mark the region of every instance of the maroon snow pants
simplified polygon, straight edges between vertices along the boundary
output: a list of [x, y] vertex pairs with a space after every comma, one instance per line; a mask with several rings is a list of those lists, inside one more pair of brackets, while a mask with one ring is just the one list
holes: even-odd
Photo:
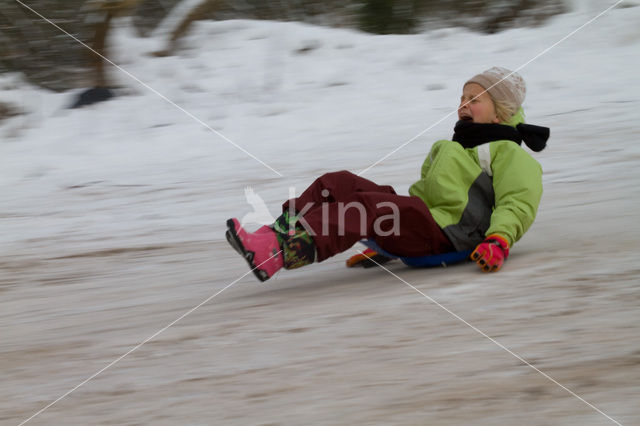
[[291, 209], [301, 215], [300, 224], [306, 228], [313, 236], [317, 252], [317, 260], [321, 261], [346, 250], [362, 239], [372, 239], [383, 249], [391, 253], [407, 257], [428, 255], [455, 251], [454, 247], [433, 218], [424, 202], [418, 197], [397, 195], [391, 186], [381, 186], [347, 171], [326, 173], [317, 179], [297, 198], [289, 200], [283, 204], [283, 212]]

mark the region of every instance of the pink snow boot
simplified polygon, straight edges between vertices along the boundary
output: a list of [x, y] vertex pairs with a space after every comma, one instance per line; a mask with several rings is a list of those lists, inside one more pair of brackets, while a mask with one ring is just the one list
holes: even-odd
[[256, 276], [261, 281], [266, 281], [284, 266], [283, 254], [275, 232], [270, 228], [265, 226], [253, 233], [247, 232], [236, 218], [232, 218], [227, 221], [227, 225], [226, 238], [230, 245], [242, 256], [243, 256]]

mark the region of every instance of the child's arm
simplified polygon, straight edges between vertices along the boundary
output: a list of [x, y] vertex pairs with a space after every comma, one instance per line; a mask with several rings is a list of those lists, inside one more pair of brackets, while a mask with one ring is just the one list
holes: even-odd
[[492, 213], [490, 227], [486, 232], [487, 236], [495, 234], [505, 237], [510, 247], [520, 239], [533, 223], [537, 212], [542, 193], [542, 170], [540, 164], [529, 155], [524, 149], [510, 141], [498, 141], [490, 143], [491, 161], [491, 168], [493, 175], [493, 184], [495, 195], [495, 207]]

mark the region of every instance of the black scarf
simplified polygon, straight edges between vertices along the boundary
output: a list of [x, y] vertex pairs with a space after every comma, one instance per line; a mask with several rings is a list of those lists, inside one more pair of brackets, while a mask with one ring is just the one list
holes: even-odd
[[522, 141], [533, 151], [538, 152], [544, 149], [550, 134], [550, 128], [522, 123], [514, 127], [502, 124], [482, 123], [475, 123], [468, 121], [461, 120], [456, 123], [452, 140], [458, 142], [465, 148], [471, 148], [489, 142], [499, 140], [510, 140], [521, 145]]

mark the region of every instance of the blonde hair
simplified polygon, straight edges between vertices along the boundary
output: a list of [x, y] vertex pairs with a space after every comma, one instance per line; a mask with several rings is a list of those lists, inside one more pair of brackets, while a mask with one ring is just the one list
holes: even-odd
[[512, 103], [502, 100], [498, 100], [494, 98], [491, 94], [489, 94], [493, 103], [495, 108], [496, 114], [500, 122], [506, 122], [518, 111], [514, 107]]

